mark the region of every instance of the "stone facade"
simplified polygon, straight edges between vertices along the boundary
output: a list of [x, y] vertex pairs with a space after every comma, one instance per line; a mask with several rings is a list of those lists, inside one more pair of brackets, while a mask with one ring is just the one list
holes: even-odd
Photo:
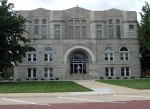
[[55, 11], [48, 10], [41, 8], [29, 11], [18, 11], [21, 15], [28, 19], [28, 21], [23, 27], [29, 32], [24, 34], [24, 37], [31, 39], [30, 45], [35, 48], [33, 51], [26, 53], [26, 58], [24, 58], [22, 63], [21, 63], [15, 68], [15, 72], [14, 77], [17, 79], [37, 78], [52, 79], [61, 79], [65, 80], [70, 79], [98, 79], [101, 77], [107, 78], [109, 77], [113, 78], [120, 77], [118, 78], [131, 77], [139, 77], [140, 75], [139, 45], [137, 31], [137, 16], [136, 12], [132, 11], [125, 11], [114, 9], [107, 10], [103, 11], [93, 11], [85, 9], [79, 7], [75, 7], [70, 9], [65, 10]]

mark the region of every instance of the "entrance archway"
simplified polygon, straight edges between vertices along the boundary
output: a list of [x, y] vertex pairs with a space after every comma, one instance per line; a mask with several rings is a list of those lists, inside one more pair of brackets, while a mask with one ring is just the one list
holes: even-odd
[[87, 74], [88, 64], [88, 57], [85, 53], [81, 52], [74, 52], [70, 57], [69, 61], [70, 69], [70, 74]]

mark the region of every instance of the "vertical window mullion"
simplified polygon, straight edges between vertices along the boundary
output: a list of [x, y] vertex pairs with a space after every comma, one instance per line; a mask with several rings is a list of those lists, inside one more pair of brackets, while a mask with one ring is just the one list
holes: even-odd
[[48, 56], [51, 54], [47, 54], [48, 61], [50, 61], [50, 57]]
[[33, 54], [31, 54], [31, 61], [33, 61]]

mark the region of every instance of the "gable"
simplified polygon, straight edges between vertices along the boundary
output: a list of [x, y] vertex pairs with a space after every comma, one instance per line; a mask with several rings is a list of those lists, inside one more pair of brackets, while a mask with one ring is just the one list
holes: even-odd
[[71, 8], [64, 11], [73, 11], [77, 10], [84, 11], [90, 11], [90, 10], [76, 6], [76, 7]]

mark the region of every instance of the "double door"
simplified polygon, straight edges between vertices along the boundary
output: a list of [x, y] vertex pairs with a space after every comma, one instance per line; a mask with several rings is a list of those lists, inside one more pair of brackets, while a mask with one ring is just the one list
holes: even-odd
[[84, 63], [71, 63], [71, 67], [70, 65], [71, 70], [71, 74], [86, 74], [86, 64]]

